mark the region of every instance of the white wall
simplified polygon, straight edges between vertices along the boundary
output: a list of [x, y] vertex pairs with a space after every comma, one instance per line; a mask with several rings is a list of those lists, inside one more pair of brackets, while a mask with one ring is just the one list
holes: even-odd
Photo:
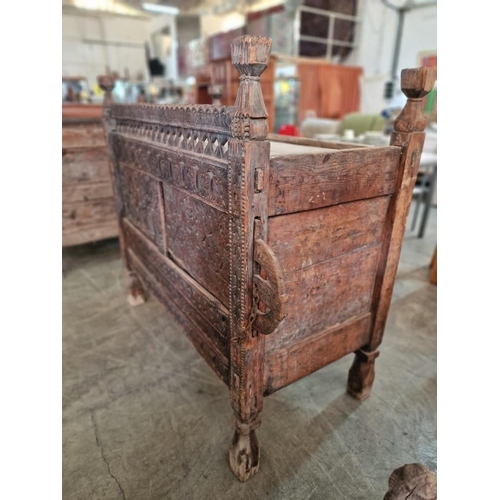
[[[369, 112], [378, 112], [389, 104], [384, 100], [383, 93], [384, 85], [391, 77], [392, 62], [397, 29], [397, 13], [384, 5], [380, 0], [359, 0], [359, 15], [361, 19], [358, 35], [358, 47], [350, 56], [346, 64], [358, 65], [363, 67], [364, 73], [362, 88], [362, 111]], [[398, 76], [402, 69], [416, 67], [419, 52], [437, 50], [437, 9], [435, 5], [420, 8], [407, 12], [405, 16], [401, 46], [398, 65]], [[396, 101], [400, 100], [402, 96], [398, 95]]]
[[127, 67], [131, 78], [136, 79], [140, 72], [144, 78], [148, 76], [144, 43], [149, 41], [150, 32], [149, 28], [150, 20], [118, 16], [87, 14], [76, 14], [62, 13], [62, 76], [83, 76], [87, 78], [91, 88], [96, 81], [96, 76], [106, 73], [106, 66], [123, 76]]

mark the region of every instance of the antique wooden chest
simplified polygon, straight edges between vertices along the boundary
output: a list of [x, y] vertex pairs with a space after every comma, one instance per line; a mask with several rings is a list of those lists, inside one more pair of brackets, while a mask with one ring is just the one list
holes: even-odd
[[62, 114], [62, 245], [67, 246], [85, 243], [118, 236], [116, 205], [113, 195], [108, 154], [102, 120], [102, 105], [79, 105], [63, 105]]
[[331, 143], [269, 135], [259, 78], [268, 61], [271, 41], [267, 38], [244, 36], [233, 40], [232, 61], [241, 76], [235, 107], [203, 105], [181, 107], [110, 104], [112, 82], [100, 81], [108, 96], [105, 112], [119, 217], [121, 248], [130, 279], [130, 304], [140, 304], [149, 290], [178, 318], [192, 344], [229, 389], [235, 429], [230, 448], [230, 467], [242, 482], [258, 471], [260, 454], [256, 433], [265, 396], [348, 354], [356, 353], [348, 377], [348, 393], [361, 400], [368, 396], [374, 379], [374, 367], [387, 316], [407, 217], [424, 138], [425, 121], [421, 100], [433, 86], [435, 76], [429, 68], [402, 71], [402, 88], [409, 100], [396, 123], [390, 146], [378, 147]]

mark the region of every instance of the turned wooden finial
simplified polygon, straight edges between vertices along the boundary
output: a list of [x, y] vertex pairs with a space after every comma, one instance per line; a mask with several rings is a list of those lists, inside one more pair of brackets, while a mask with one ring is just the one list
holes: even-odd
[[112, 92], [115, 85], [115, 80], [113, 76], [107, 75], [98, 76], [98, 85], [105, 93], [103, 104], [104, 107], [109, 107], [113, 101], [112, 96]]
[[265, 118], [268, 116], [264, 101], [260, 84], [260, 76], [266, 68], [269, 62], [270, 51], [272, 42], [270, 38], [264, 37], [256, 37], [246, 35], [236, 38], [231, 44], [231, 55], [232, 63], [240, 74], [240, 83], [235, 103], [236, 113], [241, 116], [251, 118]]
[[436, 68], [422, 67], [414, 69], [403, 69], [401, 75], [401, 89], [408, 99], [402, 111], [396, 120], [394, 126], [395, 132], [420, 132], [424, 130], [426, 125], [426, 120], [423, 111], [423, 106], [422, 99], [433, 89], [436, 78]]

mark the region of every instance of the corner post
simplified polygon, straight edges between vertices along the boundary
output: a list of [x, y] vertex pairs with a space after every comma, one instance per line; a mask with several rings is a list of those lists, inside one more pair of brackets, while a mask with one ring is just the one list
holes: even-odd
[[125, 248], [124, 235], [122, 224], [123, 210], [123, 202], [119, 185], [120, 180], [119, 169], [112, 134], [116, 128], [116, 124], [111, 111], [111, 107], [113, 103], [112, 91], [115, 85], [115, 80], [111, 75], [98, 76], [98, 82], [99, 86], [105, 93], [103, 103], [103, 123], [110, 161], [109, 162], [110, 173], [113, 187], [113, 191], [117, 209], [118, 227], [118, 234], [120, 245], [121, 255], [128, 273], [129, 284], [128, 287], [128, 301], [131, 306], [135, 306], [144, 303], [145, 299], [145, 294], [144, 289], [136, 274], [131, 271], [129, 265]]
[[254, 226], [259, 225], [260, 236], [265, 238], [267, 229], [267, 197], [269, 174], [269, 159], [270, 145], [266, 139], [268, 131], [267, 114], [260, 85], [260, 76], [268, 64], [271, 45], [271, 39], [263, 37], [253, 37], [245, 35], [234, 40], [231, 45], [232, 62], [240, 74], [240, 83], [232, 117], [231, 132], [228, 148], [228, 189], [230, 268], [230, 388], [235, 430], [229, 452], [230, 467], [240, 481], [246, 481], [258, 471], [260, 454], [256, 431], [260, 424], [259, 415], [263, 406], [263, 362], [264, 350], [263, 337], [252, 329], [252, 311], [256, 305], [253, 297], [254, 249]]
[[348, 385], [348, 393], [361, 400], [369, 396], [374, 379], [374, 361], [378, 354], [377, 350], [381, 343], [388, 314], [405, 231], [406, 224], [419, 167], [425, 136], [426, 119], [423, 110], [423, 98], [432, 90], [436, 77], [435, 69], [422, 67], [415, 69], [404, 69], [401, 74], [401, 88], [407, 99], [405, 106], [396, 120], [391, 138], [391, 146], [401, 147], [401, 156], [395, 191], [389, 204], [383, 241], [372, 306], [372, 319], [371, 338], [369, 344], [357, 352], [352, 366], [349, 372]]

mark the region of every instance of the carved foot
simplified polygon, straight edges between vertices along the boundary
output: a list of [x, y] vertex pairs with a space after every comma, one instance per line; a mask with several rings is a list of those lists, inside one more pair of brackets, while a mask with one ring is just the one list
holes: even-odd
[[134, 307], [143, 304], [145, 301], [145, 294], [144, 289], [141, 283], [137, 277], [134, 273], [129, 273], [129, 277], [128, 300], [129, 304]]
[[370, 394], [374, 380], [375, 372], [374, 367], [375, 359], [379, 356], [379, 351], [370, 352], [361, 350], [355, 351], [355, 359], [349, 371], [347, 388], [347, 392], [353, 397], [361, 401], [367, 398]]
[[236, 427], [229, 451], [229, 456], [230, 466], [233, 472], [240, 481], [244, 482], [251, 478], [259, 469], [260, 455], [260, 450], [258, 440], [256, 434], [256, 430], [260, 425], [260, 419], [247, 423], [240, 422], [238, 418], [233, 415], [233, 422]]

